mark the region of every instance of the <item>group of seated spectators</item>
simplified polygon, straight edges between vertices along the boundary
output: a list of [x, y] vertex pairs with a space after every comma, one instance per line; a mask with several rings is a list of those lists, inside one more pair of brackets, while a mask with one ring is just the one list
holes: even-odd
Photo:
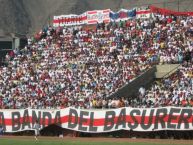
[[[158, 81], [157, 81], [147, 90], [144, 89], [144, 93], [142, 94], [139, 90], [139, 94], [138, 99], [140, 101], [134, 100], [134, 106], [141, 107], [159, 107], [174, 106], [179, 107], [177, 106], [186, 107], [193, 107], [193, 64], [188, 65], [190, 66], [185, 66], [183, 65], [178, 69], [176, 73], [172, 74], [170, 77], [162, 79]], [[141, 102], [138, 105], [137, 102]]]
[[[177, 106], [182, 105], [182, 106], [193, 105], [193, 77], [192, 73], [193, 69], [193, 17], [177, 16], [166, 16], [155, 14], [154, 17], [147, 19], [132, 19], [125, 21], [97, 24], [95, 28], [88, 28], [85, 26], [59, 27], [56, 28], [49, 26], [41, 30], [36, 36], [28, 39], [28, 45], [23, 49], [16, 49], [6, 55], [6, 66], [0, 66], [0, 109], [33, 108], [43, 109], [58, 108], [63, 108], [71, 106], [79, 108], [115, 108], [127, 106], [134, 107], [153, 107], [173, 105]], [[128, 97], [122, 96], [118, 98], [109, 99], [108, 96], [113, 93], [126, 84], [130, 82], [156, 64], [164, 64], [167, 63], [181, 63], [182, 66], [177, 73], [159, 83], [155, 83], [150, 90], [145, 90], [143, 95]]]

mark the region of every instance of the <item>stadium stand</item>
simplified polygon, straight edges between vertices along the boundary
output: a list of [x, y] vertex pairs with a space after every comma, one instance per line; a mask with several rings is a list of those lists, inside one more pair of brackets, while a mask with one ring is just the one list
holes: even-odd
[[[43, 29], [34, 37], [28, 39], [28, 44], [23, 50], [14, 50], [10, 53], [6, 55], [6, 66], [0, 66], [0, 108], [3, 109], [31, 108], [38, 109], [63, 108], [71, 106], [78, 108], [115, 108], [127, 106], [134, 107], [148, 107], [171, 106], [193, 106], [193, 45], [192, 41], [193, 31], [193, 16], [165, 16], [157, 13], [154, 17], [147, 19], [133, 19], [125, 21], [97, 24], [96, 29], [84, 29], [83, 26], [59, 27], [56, 28], [49, 26]], [[131, 99], [124, 96], [119, 96], [119, 98], [108, 99], [108, 95], [115, 92], [124, 85], [130, 83], [138, 76], [156, 64], [174, 64], [177, 63], [181, 64], [177, 72], [168, 77], [154, 83], [150, 89], [139, 88], [139, 96], [135, 96]]]

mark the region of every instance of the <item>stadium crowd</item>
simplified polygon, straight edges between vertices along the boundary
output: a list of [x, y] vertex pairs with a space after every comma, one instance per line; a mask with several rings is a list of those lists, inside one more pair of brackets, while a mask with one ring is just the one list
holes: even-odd
[[[193, 106], [193, 44], [192, 40], [193, 32], [193, 17], [171, 16], [165, 16], [157, 14], [153, 18], [145, 19], [132, 19], [125, 21], [97, 24], [96, 29], [85, 29], [84, 26], [61, 27], [55, 28], [49, 26], [40, 31], [35, 37], [28, 39], [28, 45], [22, 50], [16, 49], [5, 56], [7, 65], [0, 67], [0, 109], [17, 108], [63, 108], [71, 106], [79, 108], [114, 108], [127, 106], [134, 107], [151, 107], [166, 106], [170, 105], [175, 106]], [[112, 94], [124, 85], [130, 82], [157, 63], [161, 64], [168, 63], [181, 63], [182, 66], [177, 73], [163, 80], [161, 83], [157, 82], [148, 91], [140, 87], [139, 96], [128, 98], [118, 98], [108, 99], [108, 95]]]
[[162, 81], [156, 81], [149, 90], [144, 90], [142, 94], [140, 90], [139, 89], [139, 93], [138, 100], [132, 100], [133, 102], [133, 106], [136, 107], [161, 107], [170, 106], [193, 107], [193, 66], [192, 64], [189, 66], [181, 66], [178, 71], [169, 77], [161, 80]]

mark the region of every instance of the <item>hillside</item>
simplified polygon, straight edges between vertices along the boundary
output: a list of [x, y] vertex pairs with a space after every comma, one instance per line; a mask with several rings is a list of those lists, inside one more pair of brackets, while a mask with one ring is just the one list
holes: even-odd
[[147, 0], [149, 1], [139, 0], [0, 0], [0, 28], [7, 32], [13, 32], [23, 34], [32, 34], [46, 24], [51, 23], [53, 15], [68, 14], [72, 13], [79, 14], [83, 12], [88, 10], [99, 9], [109, 8], [115, 11], [121, 8], [127, 8], [127, 9], [148, 4], [153, 4], [160, 7], [163, 7], [175, 10], [178, 10], [178, 1], [179, 1], [179, 11], [193, 11], [193, 0]]

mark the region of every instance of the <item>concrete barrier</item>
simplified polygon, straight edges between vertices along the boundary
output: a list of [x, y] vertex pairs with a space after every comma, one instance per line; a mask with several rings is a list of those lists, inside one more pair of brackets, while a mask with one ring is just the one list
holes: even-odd
[[132, 97], [136, 96], [140, 87], [143, 86], [146, 88], [147, 88], [151, 85], [155, 78], [156, 66], [154, 66], [148, 70], [136, 78], [136, 79], [131, 82], [127, 84], [121, 88], [116, 92], [110, 95], [109, 98], [118, 97]]

